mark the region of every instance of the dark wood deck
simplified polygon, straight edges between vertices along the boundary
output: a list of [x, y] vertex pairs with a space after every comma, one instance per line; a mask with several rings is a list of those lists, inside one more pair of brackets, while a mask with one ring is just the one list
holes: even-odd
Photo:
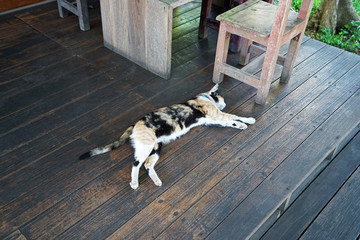
[[[279, 85], [277, 80], [273, 83], [268, 101], [264, 106], [254, 104], [255, 89], [227, 77], [219, 88], [227, 101], [227, 112], [257, 118], [257, 123], [245, 131], [198, 127], [178, 140], [164, 147], [161, 159], [155, 168], [164, 185], [159, 188], [154, 185], [143, 169], [140, 174], [140, 188], [134, 192], [129, 185], [133, 150], [129, 144], [115, 151], [87, 161], [78, 161], [78, 156], [92, 147], [114, 141], [130, 125], [152, 109], [183, 101], [210, 88], [217, 34], [215, 30], [210, 30], [208, 39], [200, 40], [196, 37], [199, 20], [200, 2], [192, 2], [176, 10], [174, 15], [172, 76], [170, 80], [164, 80], [103, 47], [99, 7], [90, 11], [91, 31], [80, 32], [76, 16], [59, 19], [55, 3], [0, 17], [0, 161], [0, 239], [190, 239], [194, 238], [225, 239], [240, 239], [273, 236], [271, 230], [281, 224], [280, 220], [268, 231], [276, 220], [293, 202], [318, 174], [327, 166], [323, 173], [337, 162], [331, 161], [359, 130], [360, 116], [360, 57], [308, 38], [304, 39], [289, 85]], [[317, 229], [318, 224], [325, 226], [326, 219], [339, 201], [358, 201], [358, 189], [352, 187], [358, 181], [360, 160], [357, 156], [344, 172], [344, 177], [335, 184], [330, 184], [333, 189], [329, 196], [332, 200], [325, 200], [319, 205], [315, 220], [303, 225], [301, 234], [306, 230]], [[357, 220], [350, 213], [349, 220]], [[232, 54], [229, 61], [233, 61], [236, 55]], [[279, 77], [280, 72], [277, 68], [275, 76]], [[255, 74], [260, 69], [250, 69]]]

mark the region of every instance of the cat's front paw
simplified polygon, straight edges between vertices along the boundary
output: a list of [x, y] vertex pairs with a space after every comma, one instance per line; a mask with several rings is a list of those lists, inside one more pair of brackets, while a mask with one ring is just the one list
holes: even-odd
[[256, 119], [251, 117], [246, 119], [249, 121], [246, 123], [250, 124], [254, 124], [256, 121]]
[[139, 184], [135, 182], [130, 182], [130, 184], [131, 188], [135, 190], [136, 189], [138, 188]]

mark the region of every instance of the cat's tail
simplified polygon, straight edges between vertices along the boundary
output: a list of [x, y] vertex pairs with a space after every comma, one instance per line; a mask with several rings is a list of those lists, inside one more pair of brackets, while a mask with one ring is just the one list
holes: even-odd
[[83, 160], [91, 157], [97, 155], [105, 153], [115, 149], [118, 148], [126, 143], [129, 139], [132, 132], [134, 126], [130, 126], [122, 135], [119, 140], [116, 141], [105, 146], [96, 148], [90, 151], [83, 154], [79, 157], [79, 160]]

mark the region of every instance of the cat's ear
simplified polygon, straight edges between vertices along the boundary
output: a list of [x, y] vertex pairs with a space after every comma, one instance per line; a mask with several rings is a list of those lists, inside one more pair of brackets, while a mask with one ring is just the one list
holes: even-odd
[[219, 88], [219, 84], [215, 84], [215, 85], [209, 92], [209, 94], [217, 92], [218, 88]]

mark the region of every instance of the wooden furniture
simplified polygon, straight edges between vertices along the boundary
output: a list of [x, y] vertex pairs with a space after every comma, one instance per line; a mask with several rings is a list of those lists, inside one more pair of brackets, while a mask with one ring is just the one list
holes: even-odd
[[[213, 0], [202, 0], [201, 13], [200, 17], [199, 32], [199, 37], [202, 38], [207, 38], [208, 32], [208, 27], [211, 27], [217, 29], [219, 28], [219, 22], [215, 20], [210, 18], [211, 13], [212, 1]], [[247, 1], [248, 0], [224, 0], [224, 5], [223, 10], [226, 11], [234, 7], [234, 3], [237, 2], [235, 3], [241, 4]], [[273, 0], [262, 0], [269, 3], [273, 3]]]
[[194, 0], [121, 0], [101, 0], [101, 10], [103, 31], [104, 45], [108, 48], [118, 53], [154, 73], [166, 79], [170, 78], [171, 64], [172, 23], [173, 19], [173, 9]]
[[69, 11], [78, 16], [79, 20], [80, 29], [83, 31], [86, 31], [90, 29], [89, 18], [87, 2], [87, 0], [76, 0], [76, 5], [66, 0], [57, 0], [58, 8], [60, 17], [63, 18], [67, 16]]
[[[219, 22], [209, 16], [211, 15], [212, 0], [203, 0], [202, 3], [201, 11], [199, 29], [199, 33], [198, 31], [199, 38], [207, 38], [208, 32], [208, 27], [214, 28], [214, 29], [218, 30], [219, 28]], [[230, 47], [230, 51], [233, 52], [238, 52], [240, 51], [241, 43], [241, 37], [234, 35], [231, 36]], [[235, 7], [235, 3], [237, 4], [241, 4], [247, 1], [248, 0], [224, 0], [224, 4], [223, 11], [224, 12], [234, 7]], [[273, 0], [262, 0], [269, 3], [273, 3]]]
[[[303, 0], [299, 13], [290, 12], [291, 0], [280, 0], [277, 6], [258, 0], [250, 0], [218, 16], [216, 19], [220, 21], [220, 25], [213, 76], [213, 81], [216, 83], [222, 82], [224, 74], [257, 88], [256, 102], [262, 105], [266, 101], [274, 72], [276, 63], [283, 65], [280, 82], [284, 83], [288, 82], [304, 33], [305, 29], [314, 0]], [[244, 65], [248, 63], [250, 46], [256, 49], [260, 48], [252, 44], [253, 41], [258, 43], [266, 47], [266, 52], [260, 56], [264, 59], [260, 77], [250, 74], [243, 70], [233, 67], [226, 63], [230, 37], [230, 34], [235, 34], [244, 38], [240, 54], [240, 64]], [[286, 58], [278, 57], [280, 47], [291, 39]], [[257, 63], [262, 61], [253, 61]]]

